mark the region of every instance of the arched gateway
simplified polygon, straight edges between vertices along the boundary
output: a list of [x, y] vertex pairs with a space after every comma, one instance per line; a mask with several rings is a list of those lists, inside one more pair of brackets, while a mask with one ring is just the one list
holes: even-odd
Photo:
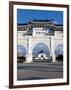
[[[43, 56], [49, 58], [47, 57], [52, 58], [52, 61], [55, 62], [56, 62], [56, 57], [55, 59], [56, 55], [56, 49], [58, 45], [63, 45], [63, 26], [61, 25], [55, 25], [52, 21], [46, 20], [34, 20], [30, 22], [29, 22], [26, 24], [19, 24], [17, 25], [18, 39], [18, 45], [21, 45], [25, 47], [26, 51], [26, 63], [30, 63], [33, 62], [33, 58], [35, 55], [35, 58], [39, 58], [41, 56], [42, 59], [42, 54], [39, 53], [43, 52]], [[39, 54], [36, 54], [37, 53]]]

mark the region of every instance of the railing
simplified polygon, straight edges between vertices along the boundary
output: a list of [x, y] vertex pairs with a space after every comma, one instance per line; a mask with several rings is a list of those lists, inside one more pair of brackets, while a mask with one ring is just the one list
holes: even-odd
[[[54, 37], [55, 33], [47, 33], [45, 34], [44, 35], [44, 36], [51, 35], [53, 35]], [[24, 33], [23, 36], [33, 35], [33, 33]], [[40, 33], [39, 35], [41, 35]]]
[[55, 35], [55, 33], [46, 33], [46, 35]]

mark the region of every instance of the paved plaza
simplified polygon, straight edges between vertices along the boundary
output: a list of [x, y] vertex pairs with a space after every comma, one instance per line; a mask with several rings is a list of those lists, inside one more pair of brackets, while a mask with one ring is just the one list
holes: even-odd
[[33, 62], [31, 63], [18, 63], [17, 66], [17, 80], [31, 80], [44, 79], [50, 79], [59, 78], [63, 78], [63, 63], [61, 62]]

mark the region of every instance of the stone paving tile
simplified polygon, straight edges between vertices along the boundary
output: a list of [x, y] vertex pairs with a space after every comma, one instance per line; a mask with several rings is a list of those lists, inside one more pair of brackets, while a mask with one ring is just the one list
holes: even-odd
[[48, 79], [59, 78], [63, 78], [63, 63], [61, 62], [51, 63], [45, 62], [47, 63], [43, 62], [44, 63], [40, 62], [32, 62], [34, 63], [26, 64], [22, 63], [18, 63], [17, 68], [17, 79], [20, 80], [28, 80], [41, 79]]

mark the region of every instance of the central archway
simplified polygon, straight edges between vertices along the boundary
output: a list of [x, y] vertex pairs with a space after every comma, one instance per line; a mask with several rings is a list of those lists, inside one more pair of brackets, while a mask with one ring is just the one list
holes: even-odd
[[[41, 61], [44, 61], [45, 59], [45, 62], [50, 56], [50, 54], [48, 46], [44, 43], [37, 43], [33, 49], [32, 51], [33, 61], [40, 61], [39, 59], [44, 59]], [[37, 60], [35, 60], [35, 59], [36, 59]], [[46, 58], [47, 58], [47, 59], [46, 59]]]

